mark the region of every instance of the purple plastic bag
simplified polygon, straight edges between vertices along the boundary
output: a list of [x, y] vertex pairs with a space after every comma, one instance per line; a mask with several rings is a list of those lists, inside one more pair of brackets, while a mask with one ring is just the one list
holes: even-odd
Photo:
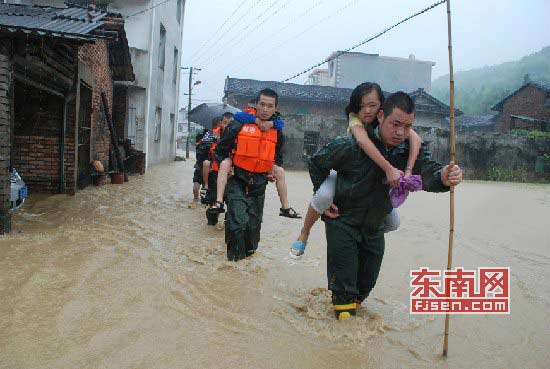
[[401, 176], [398, 181], [398, 187], [390, 189], [390, 197], [392, 205], [395, 209], [402, 205], [408, 196], [409, 192], [414, 192], [422, 190], [422, 180], [420, 175], [413, 175], [406, 178]]

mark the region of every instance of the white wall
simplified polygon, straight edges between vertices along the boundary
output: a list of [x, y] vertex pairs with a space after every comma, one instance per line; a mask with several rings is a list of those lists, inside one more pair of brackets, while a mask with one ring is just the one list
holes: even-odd
[[411, 92], [421, 87], [428, 92], [431, 90], [431, 83], [432, 63], [406, 59], [381, 57], [376, 56], [364, 55], [345, 54], [338, 57], [337, 70], [337, 77], [334, 86], [342, 88], [353, 88], [360, 83], [368, 81], [379, 83], [384, 91], [392, 92], [399, 91]]
[[[174, 114], [177, 123], [178, 101], [180, 82], [180, 68], [182, 53], [182, 39], [184, 14], [179, 23], [177, 19], [177, 0], [170, 1], [161, 5], [161, 1], [136, 0], [113, 0], [109, 6], [109, 11], [118, 12], [126, 16], [153, 7], [153, 3], [160, 6], [125, 20], [125, 28], [129, 44], [131, 48], [132, 60], [136, 77], [136, 85], [146, 89], [145, 94], [136, 93], [131, 94], [130, 105], [139, 106], [143, 104], [144, 124], [142, 146], [147, 153], [147, 165], [153, 164], [173, 159], [175, 154], [175, 141], [177, 125], [171, 123], [170, 115]], [[164, 70], [160, 68], [158, 63], [160, 32], [161, 23], [166, 30], [165, 63]], [[154, 141], [155, 127], [155, 112], [157, 107], [162, 108], [161, 137], [159, 142]], [[178, 74], [175, 85], [173, 81], [174, 65], [176, 65]], [[174, 60], [174, 48], [178, 49], [178, 60]], [[182, 0], [182, 13], [184, 13], [186, 1]]]

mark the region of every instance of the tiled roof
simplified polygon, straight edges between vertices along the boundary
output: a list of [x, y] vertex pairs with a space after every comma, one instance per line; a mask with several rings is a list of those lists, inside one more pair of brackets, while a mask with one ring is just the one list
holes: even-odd
[[502, 111], [504, 105], [509, 99], [513, 97], [519, 92], [525, 88], [529, 86], [531, 86], [546, 92], [548, 94], [550, 94], [550, 86], [543, 84], [535, 82], [528, 82], [506, 97], [492, 107], [491, 110], [496, 111]]
[[280, 98], [290, 98], [302, 100], [336, 102], [348, 102], [353, 90], [351, 89], [330, 87], [326, 86], [304, 85], [289, 83], [284, 83], [273, 81], [262, 81], [250, 79], [228, 78], [226, 79], [225, 90], [226, 96], [230, 94], [241, 96], [255, 96], [261, 90], [265, 88], [270, 88], [277, 92]]
[[[461, 126], [466, 127], [474, 127], [489, 126], [495, 124], [493, 120], [495, 116], [493, 115], [484, 115], [480, 116], [466, 115], [455, 116], [455, 125], [459, 127]], [[448, 116], [445, 120], [448, 126], [449, 124], [449, 119]]]
[[105, 17], [107, 13], [95, 11], [91, 13], [92, 19], [88, 19], [88, 13], [87, 9], [78, 7], [60, 8], [53, 7], [7, 4], [0, 4], [0, 31], [5, 32], [16, 32], [31, 33], [39, 35], [48, 35], [66, 38], [85, 40], [92, 40], [96, 37], [92, 32], [103, 25], [101, 19]]
[[[277, 92], [280, 98], [291, 98], [300, 100], [334, 102], [343, 103], [349, 102], [353, 89], [332, 87], [328, 86], [304, 85], [271, 81], [262, 81], [250, 79], [240, 79], [227, 77], [225, 87], [225, 96], [232, 95], [248, 97], [254, 97], [261, 90], [265, 88], [270, 88]], [[437, 109], [436, 113], [440, 111], [449, 115], [449, 106], [443, 103], [423, 90], [419, 89], [410, 93], [411, 96], [415, 101], [418, 97], [423, 96], [430, 100]], [[455, 115], [460, 115], [464, 113], [458, 109], [455, 109]], [[383, 91], [384, 96], [388, 97], [390, 93]]]
[[[440, 113], [448, 115], [450, 114], [450, 107], [430, 94], [425, 91], [425, 90], [421, 88], [409, 93], [409, 94], [413, 100], [416, 104], [416, 111], [423, 111], [427, 108], [426, 112], [429, 111], [436, 112], [430, 107], [426, 107], [417, 103], [417, 99], [424, 97], [434, 105]], [[455, 107], [455, 117], [463, 114], [461, 110]]]

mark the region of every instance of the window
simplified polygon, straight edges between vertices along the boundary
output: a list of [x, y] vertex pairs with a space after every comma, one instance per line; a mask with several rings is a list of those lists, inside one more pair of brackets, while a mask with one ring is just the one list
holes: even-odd
[[181, 23], [182, 16], [183, 4], [183, 0], [178, 0], [177, 3], [177, 11], [176, 15], [178, 23]]
[[176, 84], [177, 84], [177, 82], [179, 66], [178, 57], [179, 59], [179, 53], [177, 48], [174, 48], [174, 58], [173, 83]]
[[128, 140], [129, 138], [134, 145], [136, 142], [137, 124], [136, 119], [136, 108], [129, 108], [128, 111]]
[[160, 30], [159, 51], [159, 67], [164, 70], [165, 62], [165, 57], [166, 37], [166, 31], [165, 27], [161, 24], [160, 26]]
[[545, 99], [544, 104], [544, 108], [549, 109], [550, 109], [550, 96], [547, 96]]
[[155, 123], [154, 130], [154, 141], [156, 142], [160, 142], [161, 138], [162, 115], [162, 109], [159, 107], [157, 107], [155, 113], [155, 118], [154, 125]]
[[171, 137], [170, 144], [174, 143], [175, 141], [175, 135], [176, 125], [175, 118], [175, 114], [170, 114], [170, 119]]

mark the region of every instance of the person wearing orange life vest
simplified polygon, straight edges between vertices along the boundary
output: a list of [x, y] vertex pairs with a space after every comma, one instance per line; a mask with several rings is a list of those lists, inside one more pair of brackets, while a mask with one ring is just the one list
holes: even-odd
[[[195, 175], [200, 175], [200, 179], [196, 180], [194, 178], [194, 182], [200, 182], [200, 202], [203, 204], [207, 193], [207, 189], [205, 183], [208, 177], [203, 174], [205, 168], [210, 168], [210, 158], [211, 160], [210, 148], [212, 144], [218, 138], [214, 136], [212, 131], [216, 128], [221, 120], [221, 118], [217, 117], [212, 119], [212, 128], [206, 131], [202, 139], [203, 146], [201, 151], [200, 149], [200, 161], [197, 157], [197, 162], [195, 167], [199, 169], [195, 171]], [[207, 138], [205, 143], [205, 137]], [[207, 162], [205, 165], [205, 161]]]
[[[285, 172], [283, 168], [274, 164], [268, 177], [271, 182], [275, 182], [281, 205], [279, 213], [280, 216], [291, 218], [301, 218], [301, 215], [294, 210], [290, 205], [288, 199], [288, 191], [286, 183]], [[268, 121], [261, 121], [256, 116], [256, 97], [249, 102], [247, 108], [242, 112], [238, 112], [234, 118], [242, 123], [256, 123], [261, 130], [266, 132], [273, 128], [278, 130], [282, 130], [284, 126], [284, 122], [277, 111], [273, 116], [274, 120]], [[215, 202], [213, 202], [209, 211], [213, 213], [220, 214], [225, 212], [224, 207], [224, 196], [228, 175], [232, 166], [231, 158], [226, 158], [223, 162], [219, 163], [219, 171], [216, 188], [217, 193]]]
[[[220, 138], [225, 128], [233, 119], [233, 114], [229, 112], [225, 112], [222, 116], [221, 120], [216, 127], [212, 129], [212, 134], [214, 138], [209, 154], [209, 160], [204, 160], [203, 163], [202, 173], [203, 175], [203, 188], [201, 191], [201, 202], [204, 204], [211, 204], [216, 195], [216, 188], [215, 190], [216, 179], [212, 180], [210, 173], [213, 166], [215, 162], [212, 158], [217, 142]], [[213, 184], [213, 186], [209, 185]]]
[[[227, 127], [218, 144], [215, 152], [216, 158], [219, 163], [232, 155], [234, 175], [228, 179], [225, 194], [227, 207], [225, 228], [228, 260], [237, 261], [252, 255], [258, 249], [265, 196], [265, 191], [268, 181], [268, 174], [272, 168], [273, 164], [282, 165], [284, 138], [282, 131], [273, 128], [264, 133], [255, 123], [247, 124], [234, 120]], [[258, 94], [257, 111], [257, 118], [261, 121], [268, 121], [278, 118], [273, 116], [276, 110], [278, 102], [278, 96], [276, 92], [270, 89], [264, 89]]]

